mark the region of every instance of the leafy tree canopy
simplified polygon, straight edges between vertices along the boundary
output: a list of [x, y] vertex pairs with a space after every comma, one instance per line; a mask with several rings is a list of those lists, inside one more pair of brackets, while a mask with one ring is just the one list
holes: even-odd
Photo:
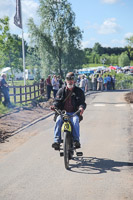
[[[70, 2], [69, 4], [66, 0], [40, 0], [40, 5], [38, 11], [39, 17], [40, 15], [40, 26], [36, 26], [34, 23], [33, 19], [30, 19], [28, 24], [32, 39], [32, 42], [38, 46], [40, 53], [41, 58], [43, 61], [43, 67], [45, 64], [45, 71], [48, 72], [48, 68], [63, 75], [63, 68], [67, 70], [67, 66], [69, 69], [71, 65], [72, 68], [76, 67], [76, 62], [75, 64], [74, 60], [79, 58], [77, 56], [77, 51], [80, 47], [81, 37], [82, 39], [82, 34], [79, 28], [75, 26], [75, 15], [71, 8]], [[67, 59], [67, 63], [65, 62]], [[52, 66], [49, 65], [51, 64]]]

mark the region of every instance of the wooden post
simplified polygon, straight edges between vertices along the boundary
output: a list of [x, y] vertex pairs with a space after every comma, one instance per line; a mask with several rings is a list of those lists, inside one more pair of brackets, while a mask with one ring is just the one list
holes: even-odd
[[31, 84], [29, 87], [30, 96], [30, 100], [32, 98], [31, 93]]
[[34, 86], [34, 98], [36, 98], [35, 86], [35, 83]]
[[22, 86], [20, 86], [20, 103], [22, 103]]
[[16, 88], [17, 87], [13, 86], [13, 91], [14, 95], [13, 93], [14, 97], [14, 102], [16, 105]]
[[[41, 96], [44, 96], [44, 79], [42, 78], [40, 82], [40, 92]], [[38, 89], [38, 97], [39, 95], [39, 87]]]
[[27, 86], [25, 84], [25, 102], [27, 102]]
[[0, 81], [0, 103], [2, 101], [2, 97], [1, 88], [1, 79]]
[[38, 97], [39, 95], [39, 83], [38, 85]]

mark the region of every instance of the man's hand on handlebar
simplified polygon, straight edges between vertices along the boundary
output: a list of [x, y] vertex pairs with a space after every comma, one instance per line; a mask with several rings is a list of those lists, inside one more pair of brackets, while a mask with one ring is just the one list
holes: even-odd
[[80, 112], [81, 117], [82, 115], [84, 111], [85, 110], [81, 107], [79, 108]]
[[53, 111], [55, 111], [55, 106], [53, 105], [49, 107], [51, 108], [50, 109]]

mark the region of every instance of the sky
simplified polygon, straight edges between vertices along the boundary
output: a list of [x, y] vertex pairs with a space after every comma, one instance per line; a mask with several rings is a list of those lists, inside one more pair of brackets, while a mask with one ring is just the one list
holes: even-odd
[[[133, 0], [68, 0], [75, 15], [75, 25], [78, 26], [83, 33], [82, 48], [92, 48], [96, 42], [100, 43], [102, 47], [125, 47], [127, 44], [125, 38], [129, 37], [133, 35], [133, 10], [132, 12], [133, 6]], [[39, 5], [39, 0], [21, 0], [22, 8], [23, 29], [24, 33], [24, 39], [28, 41], [28, 37], [27, 20], [31, 17], [33, 17], [36, 24], [40, 23], [36, 12]], [[14, 17], [16, 10], [16, 0], [0, 0], [0, 18], [3, 18], [5, 16], [9, 16], [10, 20], [10, 30], [12, 34], [17, 34], [21, 37], [22, 33], [21, 29], [14, 25]]]

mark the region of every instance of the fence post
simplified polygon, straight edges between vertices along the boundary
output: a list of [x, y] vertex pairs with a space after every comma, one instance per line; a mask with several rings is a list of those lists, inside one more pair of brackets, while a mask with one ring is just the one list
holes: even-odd
[[39, 82], [38, 84], [38, 97], [39, 95]]
[[30, 97], [31, 100], [31, 84], [29, 87]]
[[16, 105], [16, 88], [17, 87], [13, 86], [13, 90], [14, 94], [13, 93], [14, 97], [14, 102]]
[[0, 81], [0, 103], [2, 101], [2, 97], [1, 88], [1, 79]]
[[25, 84], [25, 102], [27, 102], [27, 86]]
[[35, 87], [35, 83], [34, 86], [34, 100], [36, 97]]
[[[40, 92], [41, 96], [44, 96], [44, 79], [42, 78], [39, 85], [38, 86], [40, 85]], [[39, 86], [38, 88], [38, 97], [39, 95]]]
[[20, 103], [22, 103], [22, 86], [20, 86]]

